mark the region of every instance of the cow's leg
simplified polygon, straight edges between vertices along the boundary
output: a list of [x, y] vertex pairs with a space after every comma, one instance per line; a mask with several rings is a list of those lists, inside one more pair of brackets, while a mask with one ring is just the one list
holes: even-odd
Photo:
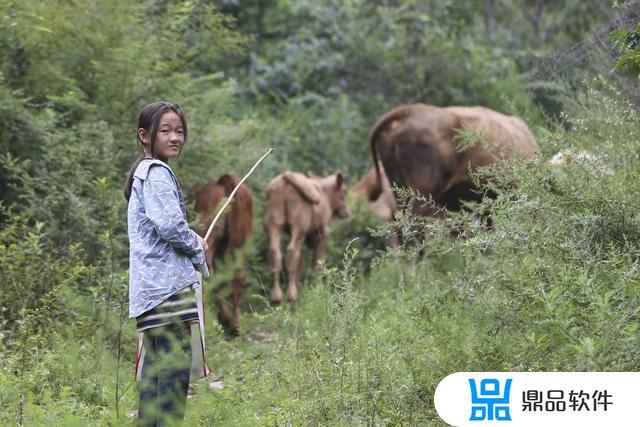
[[328, 239], [328, 231], [325, 227], [320, 229], [318, 229], [316, 238], [314, 239], [313, 256], [313, 266], [315, 267], [318, 263], [323, 257], [325, 252]]
[[222, 297], [219, 297], [216, 304], [218, 321], [225, 331], [232, 334], [234, 333], [232, 330], [232, 325], [233, 321], [231, 311], [230, 311], [228, 302]]
[[234, 273], [234, 278], [232, 284], [233, 312], [233, 315], [230, 329], [233, 334], [237, 334], [240, 326], [242, 314], [241, 313], [241, 297], [244, 291], [245, 283], [244, 269], [241, 267], [236, 269]]
[[305, 234], [297, 230], [292, 230], [291, 237], [287, 250], [287, 272], [289, 277], [287, 289], [287, 299], [291, 302], [297, 301], [298, 295], [298, 290], [299, 270], [301, 254], [305, 238]]
[[302, 253], [301, 251], [301, 253], [296, 272], [297, 275], [295, 279], [295, 284], [299, 284], [301, 280], [302, 274], [304, 271], [304, 257]]
[[282, 256], [280, 248], [280, 234], [281, 230], [277, 228], [268, 228], [269, 242], [269, 254], [271, 259], [273, 276], [274, 281], [270, 297], [272, 305], [276, 306], [280, 304], [282, 299], [282, 290], [280, 285], [280, 281], [282, 266]]

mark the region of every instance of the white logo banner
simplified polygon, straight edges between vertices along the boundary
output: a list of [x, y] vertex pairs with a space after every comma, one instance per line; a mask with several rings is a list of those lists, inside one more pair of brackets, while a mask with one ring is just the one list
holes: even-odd
[[434, 398], [435, 407], [440, 417], [450, 425], [463, 427], [560, 426], [617, 426], [640, 425], [640, 373], [634, 372], [475, 372], [463, 373], [459, 372], [445, 377], [437, 386]]

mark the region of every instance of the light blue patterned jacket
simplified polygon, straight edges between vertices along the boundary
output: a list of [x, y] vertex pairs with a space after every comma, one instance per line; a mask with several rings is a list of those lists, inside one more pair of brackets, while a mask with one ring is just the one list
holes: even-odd
[[195, 233], [188, 225], [184, 200], [179, 184], [174, 174], [167, 164], [157, 159], [141, 161], [134, 174], [131, 196], [128, 205], [128, 231], [130, 247], [129, 288], [129, 317], [136, 317], [156, 306], [179, 290], [198, 281], [196, 267], [205, 277], [209, 275], [205, 261], [203, 249]]

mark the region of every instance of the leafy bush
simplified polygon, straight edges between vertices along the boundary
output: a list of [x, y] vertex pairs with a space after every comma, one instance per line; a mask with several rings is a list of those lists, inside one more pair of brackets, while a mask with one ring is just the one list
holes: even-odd
[[[596, 80], [574, 103], [564, 100], [575, 108], [566, 115], [572, 129], [559, 127], [541, 142], [543, 155], [531, 164], [510, 163], [490, 171], [506, 184], [518, 177], [518, 187], [498, 185], [499, 198], [468, 206], [469, 210], [439, 220], [400, 218], [412, 227], [420, 223], [429, 231], [427, 240], [414, 236], [420, 250], [407, 246], [378, 260], [367, 276], [356, 261], [369, 244], [360, 247], [357, 240], [345, 249], [343, 263], [327, 262], [321, 273], [307, 277], [296, 312], [283, 309], [267, 311], [248, 320], [246, 336], [251, 342], [225, 343], [214, 355], [214, 365], [226, 382], [222, 394], [202, 388], [189, 416], [191, 421], [245, 424], [440, 424], [431, 401], [437, 383], [448, 374], [459, 371], [633, 370], [640, 350], [638, 329], [640, 220], [636, 209], [621, 209], [622, 205], [638, 207], [638, 177], [634, 163], [639, 150], [635, 140], [616, 139], [616, 135], [636, 135], [640, 124], [623, 98]], [[593, 150], [611, 165], [615, 173], [608, 175], [586, 163], [572, 162], [561, 168], [547, 163], [553, 151], [567, 148]], [[494, 228], [488, 231], [478, 219], [477, 212], [491, 211]], [[467, 238], [453, 238], [451, 230], [465, 231]], [[338, 254], [345, 243], [341, 240], [333, 251]], [[243, 404], [238, 406], [234, 397], [241, 397]]]
[[619, 29], [611, 32], [609, 38], [613, 40], [615, 46], [622, 46], [620, 57], [616, 60], [615, 67], [616, 69], [626, 67], [631, 74], [637, 78], [640, 76], [640, 24], [633, 29]]
[[[239, 338], [228, 342], [213, 322], [208, 324], [209, 361], [226, 385], [223, 390], [210, 390], [206, 382], [198, 383], [187, 414], [187, 424], [279, 425], [284, 424], [440, 424], [431, 400], [438, 381], [454, 370], [633, 370], [638, 356], [639, 209], [638, 172], [640, 130], [636, 107], [601, 78], [584, 89], [547, 80], [547, 103], [564, 112], [550, 130], [541, 128], [542, 118], [525, 87], [544, 67], [539, 60], [550, 51], [567, 48], [611, 12], [606, 3], [593, 1], [555, 3], [533, 11], [526, 1], [461, 4], [447, 2], [279, 1], [275, 2], [118, 0], [111, 2], [88, 1], [82, 9], [69, 2], [12, 1], [0, 7], [0, 193], [0, 325], [0, 424], [120, 425], [134, 422], [125, 415], [136, 407], [136, 389], [132, 378], [135, 332], [127, 318], [127, 243], [122, 180], [136, 154], [135, 115], [144, 104], [166, 98], [184, 106], [191, 138], [174, 167], [189, 202], [191, 189], [226, 172], [240, 177], [269, 145], [278, 149], [249, 181], [255, 197], [254, 238], [250, 245], [245, 321]], [[351, 220], [332, 223], [332, 240], [321, 268], [306, 270], [299, 306], [272, 309], [265, 296], [269, 281], [262, 219], [266, 182], [285, 169], [326, 174], [342, 169], [352, 183], [371, 166], [367, 143], [368, 130], [380, 114], [397, 105], [416, 101], [434, 104], [481, 104], [525, 117], [538, 136], [541, 158], [529, 165], [508, 164], [487, 172], [497, 176], [497, 197], [441, 221], [399, 212], [396, 225], [405, 230], [406, 245], [384, 253], [384, 226], [357, 207]], [[610, 175], [587, 162], [571, 161], [560, 169], [546, 163], [555, 152], [588, 150], [614, 172]], [[477, 214], [491, 212], [494, 230], [485, 229]], [[212, 287], [229, 276], [233, 265], [217, 271]]]

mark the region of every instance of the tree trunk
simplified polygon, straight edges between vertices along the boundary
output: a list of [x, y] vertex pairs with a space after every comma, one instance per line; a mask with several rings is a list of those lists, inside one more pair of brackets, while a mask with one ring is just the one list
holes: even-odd
[[495, 28], [496, 24], [495, 20], [494, 1], [496, 0], [484, 0], [484, 5], [485, 25], [487, 33], [489, 38], [493, 38], [495, 34]]
[[536, 0], [535, 11], [534, 9], [533, 16], [533, 25], [537, 31], [540, 31], [540, 19], [542, 16], [542, 12], [544, 8], [544, 0]]
[[546, 33], [541, 30], [540, 22], [544, 7], [544, 0], [536, 0], [535, 3], [534, 13], [533, 20], [533, 25], [536, 31], [540, 36], [540, 40], [543, 41], [546, 39]]

